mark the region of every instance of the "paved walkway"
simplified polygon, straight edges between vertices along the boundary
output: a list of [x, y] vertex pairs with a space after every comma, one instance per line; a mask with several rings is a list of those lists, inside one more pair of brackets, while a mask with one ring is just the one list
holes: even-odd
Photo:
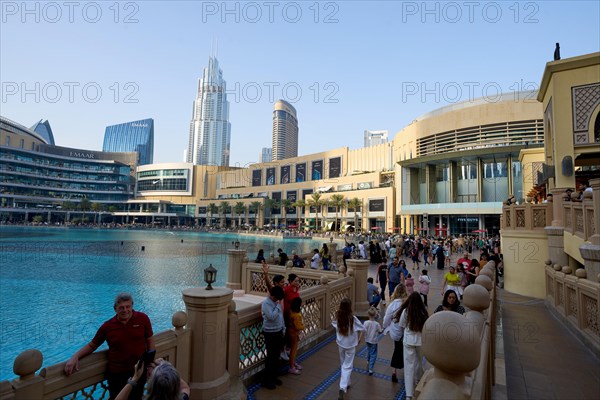
[[541, 300], [520, 296], [500, 289], [499, 294], [503, 339], [506, 376], [506, 391], [508, 399], [600, 399], [600, 360], [580, 341], [572, 334], [570, 330], [547, 309]]
[[[513, 294], [500, 289], [497, 293], [499, 302], [496, 371], [496, 385], [493, 389], [492, 398], [496, 400], [513, 399], [600, 399], [600, 361], [558, 320], [545, 307], [543, 301]], [[282, 375], [283, 385], [272, 391], [261, 388], [258, 384], [248, 388], [248, 399], [267, 400], [317, 399], [322, 400], [337, 399], [339, 386], [340, 366], [337, 346], [333, 335], [326, 341], [298, 358], [304, 368], [301, 375]], [[352, 386], [346, 394], [346, 399], [404, 399], [403, 373], [398, 374], [399, 383], [391, 383], [389, 362], [393, 352], [393, 343], [388, 335], [379, 342], [378, 358], [373, 376], [369, 376], [367, 370], [366, 347], [363, 342], [358, 347], [352, 375]], [[432, 279], [429, 300], [430, 311], [441, 303], [441, 283], [445, 272], [429, 267], [428, 271]], [[370, 266], [369, 276], [375, 276], [376, 266]], [[407, 262], [408, 268], [412, 274], [412, 262]], [[451, 262], [457, 261], [454, 255]]]

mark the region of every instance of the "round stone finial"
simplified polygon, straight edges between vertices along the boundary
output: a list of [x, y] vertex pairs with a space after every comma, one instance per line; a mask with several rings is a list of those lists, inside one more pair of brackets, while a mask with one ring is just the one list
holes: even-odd
[[293, 268], [293, 264], [292, 260], [288, 260], [286, 263], [286, 269], [290, 269]]
[[558, 264], [554, 264], [553, 268], [554, 268], [555, 271], [561, 271], [562, 267]]
[[484, 315], [480, 312], [473, 310], [466, 312], [465, 317], [469, 323], [474, 324], [472, 325], [476, 326], [479, 331], [479, 335], [481, 335], [481, 332], [485, 324], [485, 319]]
[[561, 271], [565, 274], [568, 275], [572, 273], [572, 271], [571, 267], [567, 266], [563, 266]]
[[587, 273], [585, 269], [583, 268], [579, 268], [575, 270], [575, 274], [578, 278], [582, 278], [583, 279], [587, 278]]
[[31, 377], [42, 367], [43, 359], [43, 355], [39, 350], [35, 349], [27, 349], [19, 354], [15, 359], [13, 365], [13, 372], [21, 378], [19, 379], [26, 379]]
[[246, 254], [246, 256], [244, 256], [243, 261], [243, 263], [247, 264], [249, 262], [249, 258]]
[[178, 330], [183, 328], [187, 323], [188, 317], [185, 311], [178, 311], [173, 314], [172, 319], [172, 325]]
[[480, 285], [489, 292], [490, 291], [492, 290], [493, 286], [493, 282], [491, 278], [487, 275], [482, 275], [480, 274], [475, 280], [475, 284]]
[[348, 268], [347, 271], [347, 275], [350, 276], [354, 276], [354, 269], [352, 268]]
[[339, 274], [340, 273], [344, 275], [346, 275], [347, 271], [347, 267], [343, 264], [338, 267]]
[[477, 330], [463, 315], [450, 311], [442, 311], [434, 314], [427, 319], [422, 332], [422, 346], [423, 354], [434, 367], [451, 375], [458, 375], [465, 374], [473, 370], [478, 366], [480, 359], [480, 342]]
[[231, 313], [236, 311], [236, 304], [234, 300], [231, 300], [228, 307], [228, 313]]
[[320, 281], [321, 285], [327, 285], [329, 281], [329, 278], [327, 276], [323, 275], [320, 277]]
[[550, 266], [552, 263], [553, 262], [549, 259], [548, 258], [545, 262], [546, 267], [547, 266]]
[[[476, 278], [475, 285], [470, 285], [465, 288], [463, 296], [463, 304], [472, 310], [482, 312], [490, 306], [490, 296], [489, 291], [492, 287], [492, 282], [486, 276], [480, 276]], [[486, 285], [489, 285], [489, 290]], [[486, 283], [479, 283], [484, 282]]]
[[436, 400], [445, 398], [450, 399], [463, 400], [465, 397], [460, 387], [450, 380], [438, 378], [432, 378], [427, 382], [419, 396], [419, 400]]
[[488, 269], [485, 268], [481, 270], [478, 277], [481, 276], [487, 276], [492, 281], [495, 276], [495, 272], [492, 271]]

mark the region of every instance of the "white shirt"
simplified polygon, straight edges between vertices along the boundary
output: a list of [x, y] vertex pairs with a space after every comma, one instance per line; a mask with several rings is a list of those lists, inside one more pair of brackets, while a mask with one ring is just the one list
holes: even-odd
[[319, 265], [320, 255], [317, 253], [315, 253], [312, 258], [311, 261], [311, 266], [309, 266], [313, 269], [318, 269]]
[[342, 348], [349, 349], [358, 346], [358, 332], [366, 330], [364, 326], [358, 318], [354, 315], [354, 325], [353, 330], [349, 332], [348, 336], [341, 335], [338, 330], [337, 321], [332, 321], [332, 325], [336, 330], [336, 342], [338, 346]]
[[401, 340], [403, 335], [403, 329], [397, 324], [392, 323], [394, 315], [400, 308], [402, 304], [402, 299], [395, 299], [387, 307], [383, 322], [384, 334], [390, 333], [391, 340], [397, 341]]
[[366, 334], [365, 341], [371, 344], [378, 344], [378, 334], [382, 332], [383, 330], [382, 326], [376, 321], [372, 320], [368, 320], [364, 322]]
[[404, 328], [404, 332], [403, 343], [409, 346], [421, 346], [421, 332], [415, 332], [411, 330], [408, 326], [407, 317], [407, 310], [405, 309], [402, 313], [399, 321], [397, 324]]

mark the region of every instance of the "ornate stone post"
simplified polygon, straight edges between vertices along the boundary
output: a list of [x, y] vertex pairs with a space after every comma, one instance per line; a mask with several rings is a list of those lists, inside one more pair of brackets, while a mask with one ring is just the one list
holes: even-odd
[[348, 268], [353, 269], [354, 287], [354, 297], [353, 301], [354, 305], [354, 314], [359, 317], [367, 317], [367, 314], [369, 307], [367, 296], [367, 288], [368, 268], [370, 264], [369, 260], [355, 259], [347, 259]]
[[11, 382], [15, 394], [14, 397], [15, 400], [39, 398], [43, 397], [44, 385], [44, 378], [35, 374], [42, 366], [43, 358], [42, 353], [38, 350], [30, 349], [24, 351], [18, 355], [14, 361], [13, 368], [13, 372], [20, 377]]
[[231, 289], [218, 287], [211, 290], [207, 290], [203, 288], [191, 288], [183, 291], [183, 299], [186, 305], [188, 320], [188, 326], [192, 331], [190, 381], [191, 394], [189, 398], [198, 399], [214, 399], [228, 392], [230, 381], [230, 375], [227, 368], [228, 309], [234, 294]]
[[246, 250], [238, 249], [228, 249], [227, 251], [229, 264], [228, 271], [228, 280], [226, 284], [226, 287], [234, 290], [238, 290], [242, 289], [242, 267], [244, 260], [246, 256]]

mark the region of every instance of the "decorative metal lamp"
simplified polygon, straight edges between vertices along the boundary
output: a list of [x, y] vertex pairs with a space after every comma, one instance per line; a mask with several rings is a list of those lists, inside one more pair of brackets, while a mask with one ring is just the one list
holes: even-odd
[[209, 285], [206, 288], [206, 290], [213, 290], [211, 284], [215, 282], [216, 281], [217, 271], [210, 263], [209, 267], [205, 268], [204, 271], [204, 278], [205, 282]]
[[330, 239], [330, 243], [332, 244], [334, 240], [333, 236], [331, 236]]
[[238, 241], [232, 241], [232, 244], [236, 250], [239, 249], [240, 245], [240, 242]]

